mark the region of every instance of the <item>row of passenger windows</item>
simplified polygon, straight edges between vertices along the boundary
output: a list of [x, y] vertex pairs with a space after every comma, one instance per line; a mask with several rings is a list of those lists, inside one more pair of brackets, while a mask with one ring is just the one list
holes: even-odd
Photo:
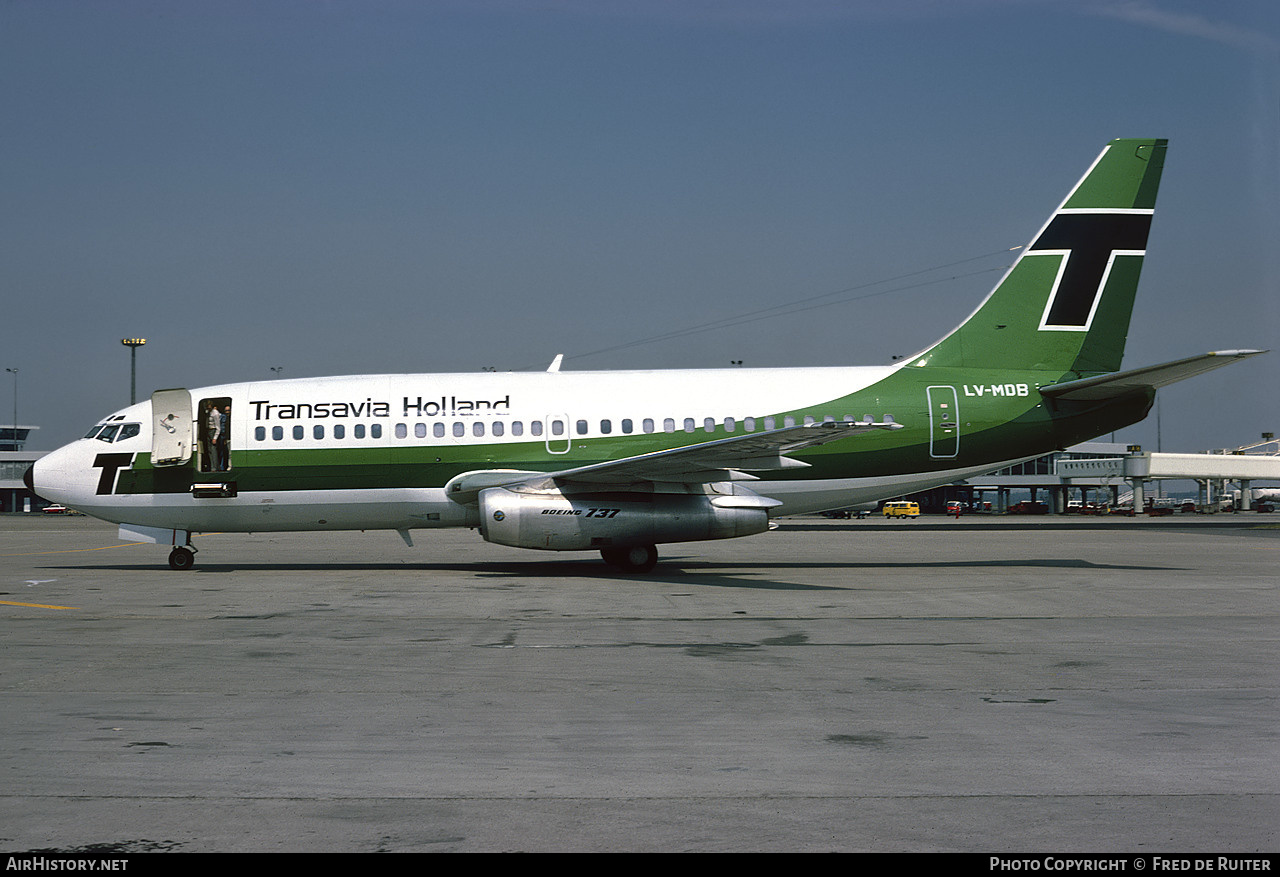
[[[406, 424], [397, 422], [393, 429], [394, 438], [407, 440], [411, 430], [415, 438], [467, 437], [505, 436], [522, 437], [527, 429], [523, 421], [492, 421], [462, 421]], [[661, 422], [660, 429], [666, 433], [703, 431], [712, 434], [721, 426], [725, 432], [767, 430], [798, 425], [797, 418], [790, 416], [776, 418], [771, 416], [763, 418], [725, 418], [721, 421], [708, 417], [703, 419], [685, 418], [679, 424], [675, 418], [666, 418]], [[659, 424], [654, 418], [640, 420], [638, 431], [634, 419], [622, 419], [616, 423], [617, 432], [628, 435], [638, 432], [649, 434], [659, 431]], [[323, 441], [327, 434], [338, 441], [347, 438], [347, 427], [341, 424], [332, 425], [327, 432], [324, 424], [316, 424], [311, 427], [311, 438]], [[383, 432], [382, 424], [356, 424], [350, 429], [354, 439], [380, 439]], [[565, 437], [568, 425], [566, 421], [552, 418], [547, 422], [546, 431], [552, 437]], [[535, 420], [528, 423], [528, 435], [539, 438], [544, 435], [544, 422]], [[584, 419], [574, 421], [574, 434], [584, 437], [590, 433], [590, 422]], [[599, 421], [599, 434], [608, 435], [615, 433], [615, 423], [609, 418]], [[285, 439], [285, 427], [278, 425], [270, 428], [270, 440], [279, 441]], [[290, 429], [292, 440], [306, 439], [306, 427], [294, 424]], [[267, 427], [259, 426], [254, 431], [255, 441], [267, 441]], [[817, 417], [805, 416], [800, 423], [811, 425], [817, 422]], [[824, 416], [822, 422], [835, 422], [835, 416]], [[853, 416], [844, 416], [843, 421], [852, 422]]]
[[[367, 427], [363, 424], [356, 424], [351, 428], [352, 437], [356, 439], [381, 439], [383, 432], [383, 425], [375, 423]], [[303, 440], [306, 436], [306, 429], [301, 425], [294, 425], [291, 429], [291, 437], [296, 440]], [[332, 438], [337, 439], [345, 439], [347, 431], [345, 425], [337, 424], [332, 427]], [[273, 426], [271, 430], [271, 440], [280, 442], [285, 436], [285, 430], [283, 426]], [[267, 427], [259, 426], [254, 429], [254, 440], [261, 442], [267, 439]], [[315, 425], [312, 430], [314, 439], [324, 439], [326, 435], [326, 429], [324, 425]]]

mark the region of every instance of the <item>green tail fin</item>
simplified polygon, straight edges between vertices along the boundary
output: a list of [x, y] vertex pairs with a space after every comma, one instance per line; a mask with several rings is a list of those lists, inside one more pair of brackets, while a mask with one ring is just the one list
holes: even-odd
[[913, 360], [918, 365], [953, 367], [1028, 368], [1094, 374], [1119, 370], [1167, 144], [1165, 139], [1120, 139], [1111, 142], [975, 313], [954, 332]]

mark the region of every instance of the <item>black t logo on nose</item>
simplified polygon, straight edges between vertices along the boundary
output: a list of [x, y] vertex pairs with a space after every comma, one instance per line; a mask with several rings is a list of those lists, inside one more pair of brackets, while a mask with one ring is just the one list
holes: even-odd
[[96, 455], [93, 465], [96, 468], [103, 468], [96, 491], [96, 495], [109, 495], [113, 493], [117, 474], [120, 468], [130, 466], [134, 455], [130, 453], [104, 453]]

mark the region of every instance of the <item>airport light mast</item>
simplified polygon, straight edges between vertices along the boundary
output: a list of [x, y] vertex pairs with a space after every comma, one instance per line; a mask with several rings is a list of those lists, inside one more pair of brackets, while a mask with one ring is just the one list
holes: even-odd
[[13, 431], [12, 438], [14, 450], [20, 449], [17, 443], [18, 438], [17, 401], [19, 368], [6, 368], [5, 371], [12, 374], [14, 387], [13, 394]]
[[121, 340], [122, 345], [129, 347], [131, 351], [131, 380], [130, 403], [131, 405], [136, 403], [136, 351], [138, 347], [145, 345], [147, 339], [143, 338], [126, 338]]

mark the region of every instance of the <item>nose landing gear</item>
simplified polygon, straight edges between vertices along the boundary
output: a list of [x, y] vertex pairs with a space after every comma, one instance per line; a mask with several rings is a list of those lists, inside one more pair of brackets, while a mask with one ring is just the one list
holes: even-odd
[[170, 568], [177, 571], [190, 570], [194, 565], [194, 557], [196, 549], [191, 543], [191, 531], [187, 530], [156, 528], [129, 524], [120, 524], [119, 537], [122, 541], [131, 541], [167, 544], [173, 546], [168, 558]]

